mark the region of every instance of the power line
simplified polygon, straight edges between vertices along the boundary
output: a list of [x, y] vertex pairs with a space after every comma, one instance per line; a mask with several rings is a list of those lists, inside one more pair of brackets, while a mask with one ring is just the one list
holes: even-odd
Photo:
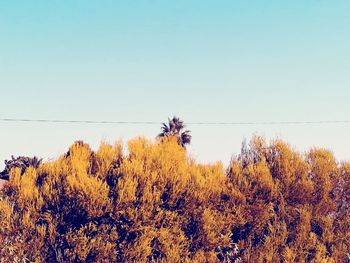
[[49, 119], [23, 119], [5, 118], [1, 118], [0, 121], [7, 122], [27, 122], [46, 123], [75, 123], [80, 124], [78, 123], [87, 124], [160, 124], [160, 122], [156, 122], [136, 121], [107, 121], [87, 120], [69, 120]]
[[207, 122], [187, 123], [188, 124], [195, 124], [202, 125], [200, 124], [207, 125], [292, 125], [321, 124], [345, 124], [350, 123], [350, 121], [346, 120], [335, 121], [329, 120], [331, 121], [272, 121], [252, 122]]
[[[11, 122], [44, 123], [55, 123], [78, 124], [108, 124], [131, 125], [161, 125], [163, 122], [149, 121], [112, 121], [104, 120], [100, 121], [96, 120], [73, 120], [51, 119], [35, 119], [13, 118], [0, 118], [0, 121], [5, 122]], [[235, 125], [239, 126], [244, 125], [310, 125], [333, 124], [350, 124], [350, 120], [325, 120], [323, 121], [270, 121], [238, 122], [186, 122], [187, 125], [211, 125], [215, 126], [224, 125]]]

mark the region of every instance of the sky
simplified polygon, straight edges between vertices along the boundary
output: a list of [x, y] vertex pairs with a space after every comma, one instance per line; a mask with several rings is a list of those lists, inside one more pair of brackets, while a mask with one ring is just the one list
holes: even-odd
[[[238, 122], [350, 120], [350, 1], [344, 0], [227, 1], [185, 0], [168, 1], [152, 0], [119, 1], [65, 0], [52, 0], [22, 1], [0, 1], [0, 118], [19, 118], [166, 122], [168, 117], [178, 116], [186, 122]], [[191, 156], [201, 162], [229, 161], [232, 155], [239, 153], [242, 140], [251, 138], [255, 134], [263, 136], [269, 141], [278, 138], [283, 139], [298, 151], [305, 152], [311, 147], [329, 148], [339, 160], [350, 160], [350, 123], [340, 124], [306, 125], [216, 125], [211, 126], [189, 125], [193, 138], [192, 143], [188, 150]], [[101, 141], [112, 142], [142, 136], [152, 139], [160, 132], [160, 125], [73, 124], [13, 123], [0, 121], [0, 165], [12, 155], [37, 155], [47, 159], [55, 158], [66, 151], [75, 140], [82, 139], [96, 149]]]

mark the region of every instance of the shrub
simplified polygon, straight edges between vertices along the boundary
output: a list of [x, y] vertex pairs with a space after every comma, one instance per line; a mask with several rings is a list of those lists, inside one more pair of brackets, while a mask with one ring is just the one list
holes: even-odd
[[143, 138], [134, 139], [128, 143], [128, 154], [124, 154], [120, 142], [114, 145], [104, 144], [94, 153], [86, 143], [78, 142], [72, 145], [67, 153], [56, 160], [22, 170], [18, 168], [11, 169], [8, 182], [1, 191], [0, 206], [0, 243], [0, 261], [19, 262], [23, 261], [36, 262], [257, 262], [344, 262], [350, 249], [349, 200], [350, 164], [337, 164], [331, 152], [320, 149], [313, 149], [306, 155], [299, 154], [279, 140], [268, 145], [262, 138], [253, 138], [249, 146], [243, 148], [242, 153], [233, 159], [226, 174], [221, 163], [207, 165], [199, 164], [189, 157], [185, 149], [172, 137], [167, 137], [156, 143]]

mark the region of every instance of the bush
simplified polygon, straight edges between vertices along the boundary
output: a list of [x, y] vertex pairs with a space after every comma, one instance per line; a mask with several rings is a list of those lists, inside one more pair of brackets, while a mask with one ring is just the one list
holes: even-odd
[[10, 170], [9, 181], [2, 190], [0, 204], [0, 244], [0, 261], [59, 262], [281, 262], [344, 262], [350, 249], [349, 201], [350, 197], [350, 164], [337, 164], [332, 154], [324, 150], [314, 149], [304, 156], [294, 151], [282, 141], [276, 141], [268, 146], [262, 138], [253, 138], [249, 146], [242, 148], [242, 153], [233, 159], [225, 174], [221, 163], [206, 165], [196, 163], [177, 142], [176, 138], [169, 137], [155, 144], [141, 137], [129, 142], [128, 154], [124, 154], [121, 144], [112, 145], [104, 144], [95, 152], [82, 142], [73, 144], [67, 153], [55, 161], [43, 163], [37, 168], [31, 167], [22, 172], [20, 168]]

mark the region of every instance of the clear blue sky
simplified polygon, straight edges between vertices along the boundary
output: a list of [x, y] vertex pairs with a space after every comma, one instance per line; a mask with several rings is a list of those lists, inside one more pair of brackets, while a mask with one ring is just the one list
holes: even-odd
[[[187, 0], [165, 1], [156, 0], [114, 1], [67, 0], [23, 1], [0, 1], [0, 118], [37, 118], [142, 121], [166, 121], [168, 116], [179, 115], [185, 122], [216, 121], [293, 121], [350, 119], [350, 1], [343, 0], [243, 1], [221, 1]], [[273, 126], [191, 126], [193, 142], [189, 152], [200, 161], [222, 160], [227, 163], [231, 155], [239, 152], [241, 141], [255, 133], [265, 136], [269, 140], [280, 136], [300, 151], [316, 146], [331, 148], [339, 159], [350, 160], [350, 124], [333, 125]], [[75, 139], [84, 139], [95, 148], [101, 140], [113, 141], [143, 135], [152, 138], [160, 131], [158, 126], [83, 125], [8, 123], [0, 122], [0, 161], [13, 155], [39, 155], [50, 159], [63, 152]]]

